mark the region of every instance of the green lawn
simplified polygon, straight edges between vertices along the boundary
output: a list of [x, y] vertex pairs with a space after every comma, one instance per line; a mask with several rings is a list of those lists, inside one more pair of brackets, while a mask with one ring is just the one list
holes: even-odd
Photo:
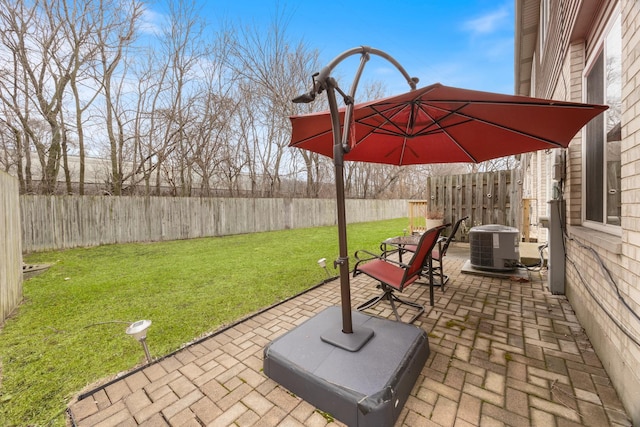
[[[66, 405], [83, 387], [144, 362], [144, 354], [139, 343], [124, 333], [128, 323], [143, 319], [153, 320], [147, 340], [152, 357], [160, 357], [205, 334], [255, 311], [287, 298], [321, 282], [327, 275], [317, 264], [318, 259], [325, 257], [331, 274], [338, 274], [331, 264], [338, 254], [337, 227], [315, 228], [145, 244], [124, 244], [33, 254], [23, 260], [29, 264], [53, 263], [47, 272], [24, 283], [24, 301], [14, 317], [6, 321], [0, 334], [0, 425], [64, 425]], [[348, 225], [349, 255], [359, 249], [378, 250], [380, 240], [402, 233], [408, 222], [407, 218]]]

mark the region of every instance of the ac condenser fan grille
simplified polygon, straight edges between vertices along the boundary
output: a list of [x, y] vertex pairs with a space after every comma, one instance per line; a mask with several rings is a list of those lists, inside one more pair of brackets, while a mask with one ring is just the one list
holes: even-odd
[[470, 262], [473, 267], [486, 270], [512, 270], [516, 269], [519, 263], [519, 232], [516, 228], [500, 225], [492, 225], [477, 226], [470, 229], [469, 233], [470, 251]]

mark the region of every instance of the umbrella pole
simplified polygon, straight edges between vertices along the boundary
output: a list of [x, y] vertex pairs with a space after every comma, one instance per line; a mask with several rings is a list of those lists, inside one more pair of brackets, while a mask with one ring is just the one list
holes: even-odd
[[340, 118], [335, 93], [335, 81], [329, 76], [323, 83], [326, 90], [331, 114], [334, 143], [334, 163], [335, 167], [336, 195], [339, 247], [339, 256], [334, 265], [339, 266], [340, 276], [342, 320], [342, 331], [332, 327], [321, 335], [321, 340], [351, 352], [358, 352], [374, 335], [374, 331], [370, 328], [361, 325], [354, 331], [352, 323], [349, 271], [349, 263], [347, 243], [343, 162], [344, 150], [342, 144]]
[[340, 269], [341, 297], [343, 325], [342, 332], [348, 334], [353, 334], [351, 310], [350, 281], [349, 276], [350, 272], [347, 245], [345, 202], [344, 189], [343, 166], [336, 164], [335, 168], [336, 178], [336, 187], [337, 197], [343, 201], [337, 204], [339, 243], [339, 257], [336, 261]]
[[328, 77], [326, 80], [326, 90], [332, 122], [332, 127], [334, 143], [334, 157], [337, 209], [338, 236], [339, 244], [339, 257], [334, 263], [335, 267], [339, 265], [341, 294], [343, 333], [348, 334], [353, 333], [351, 310], [351, 304], [349, 270], [349, 263], [347, 243], [346, 218], [344, 180], [344, 168], [343, 164], [344, 150], [342, 144], [341, 129], [339, 115], [334, 86]]
[[350, 294], [349, 263], [347, 243], [345, 203], [343, 165], [335, 162], [336, 188], [337, 199], [342, 201], [337, 204], [337, 209], [339, 248], [339, 257], [336, 263], [339, 264], [340, 271], [341, 293], [342, 311], [343, 325], [342, 332], [349, 334], [353, 332], [351, 312], [351, 298]]

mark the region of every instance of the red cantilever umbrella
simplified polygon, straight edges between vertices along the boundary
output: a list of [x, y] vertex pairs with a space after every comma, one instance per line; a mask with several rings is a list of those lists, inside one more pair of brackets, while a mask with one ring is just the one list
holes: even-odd
[[[570, 141], [587, 122], [605, 110], [606, 106], [583, 104], [469, 90], [435, 84], [392, 97], [353, 106], [353, 116], [349, 127], [348, 150], [344, 155], [344, 160], [403, 165], [434, 163], [478, 162], [510, 155], [550, 148], [567, 147]], [[334, 144], [330, 111], [291, 117], [293, 128], [290, 146], [305, 149], [332, 157]], [[340, 124], [344, 123], [345, 109], [340, 109]]]
[[[567, 146], [576, 133], [593, 118], [608, 108], [607, 106], [566, 102], [461, 89], [436, 84], [395, 96], [338, 109], [333, 90], [338, 90], [335, 81], [329, 77], [330, 65], [320, 73], [312, 92], [297, 98], [294, 102], [311, 102], [320, 87], [326, 89], [331, 111], [290, 117], [293, 127], [290, 146], [305, 149], [334, 158], [335, 165], [340, 256], [336, 262], [340, 267], [343, 324], [342, 335], [322, 338], [342, 344], [345, 336], [361, 334], [364, 338], [353, 338], [358, 344], [370, 336], [352, 330], [351, 315], [342, 160], [402, 165], [434, 163], [477, 162], [527, 152]], [[347, 52], [344, 56], [367, 48]], [[342, 58], [338, 57], [332, 65]]]

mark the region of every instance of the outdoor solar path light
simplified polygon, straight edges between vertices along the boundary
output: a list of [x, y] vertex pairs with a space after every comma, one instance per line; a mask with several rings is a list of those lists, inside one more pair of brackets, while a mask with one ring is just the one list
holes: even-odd
[[149, 320], [141, 320], [130, 324], [126, 330], [126, 334], [133, 336], [136, 340], [140, 342], [142, 346], [146, 356], [148, 364], [152, 362], [152, 359], [149, 352], [146, 340], [147, 329], [151, 326], [152, 322]]
[[326, 273], [328, 278], [332, 277], [331, 276], [327, 268], [326, 262], [326, 258], [320, 258], [317, 263], [320, 267], [324, 269]]

